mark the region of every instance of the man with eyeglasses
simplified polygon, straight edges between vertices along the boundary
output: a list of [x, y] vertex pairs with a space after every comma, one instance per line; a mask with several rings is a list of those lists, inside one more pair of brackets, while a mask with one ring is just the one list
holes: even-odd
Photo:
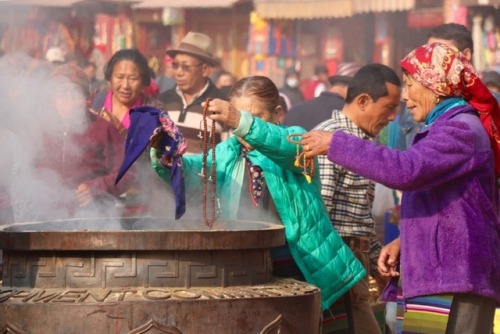
[[[208, 98], [216, 98], [225, 99], [224, 94], [210, 81], [209, 76], [214, 66], [218, 66], [219, 62], [213, 55], [213, 42], [211, 38], [204, 34], [196, 32], [189, 32], [183, 39], [177, 48], [167, 50], [166, 53], [173, 58], [172, 66], [176, 83], [175, 87], [161, 94], [159, 98], [165, 105], [170, 117], [176, 124], [186, 139], [188, 146], [187, 151], [190, 153], [201, 153], [200, 139], [203, 109], [200, 104]], [[217, 130], [216, 141], [220, 143], [223, 129], [218, 123]]]

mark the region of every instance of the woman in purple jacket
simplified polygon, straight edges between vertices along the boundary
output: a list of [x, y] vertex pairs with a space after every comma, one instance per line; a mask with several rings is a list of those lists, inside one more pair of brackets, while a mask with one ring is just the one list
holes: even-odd
[[405, 318], [398, 328], [400, 332], [425, 333], [492, 333], [495, 308], [500, 301], [500, 223], [498, 215], [495, 164], [491, 139], [497, 129], [483, 125], [485, 116], [499, 111], [498, 104], [474, 72], [469, 62], [457, 51], [442, 44], [435, 43], [417, 48], [402, 60], [403, 80], [406, 86], [402, 96], [416, 121], [425, 123], [425, 127], [415, 136], [412, 146], [406, 151], [392, 150], [338, 131], [334, 133], [313, 131], [303, 135], [302, 143], [310, 156], [326, 154], [330, 161], [391, 188], [402, 190], [400, 237], [382, 250], [379, 260], [379, 271], [392, 279], [385, 292], [385, 297], [397, 297], [402, 312], [397, 315]]

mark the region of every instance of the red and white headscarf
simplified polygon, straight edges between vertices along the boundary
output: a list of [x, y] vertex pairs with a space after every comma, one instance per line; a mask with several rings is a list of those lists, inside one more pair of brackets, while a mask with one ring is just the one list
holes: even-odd
[[479, 78], [470, 63], [461, 52], [442, 43], [434, 43], [421, 46], [410, 52], [400, 63], [403, 69], [409, 73], [412, 78], [439, 96], [448, 97], [462, 97], [478, 111], [481, 120], [489, 136], [495, 156], [495, 168], [498, 175], [500, 175], [500, 108], [496, 99]]

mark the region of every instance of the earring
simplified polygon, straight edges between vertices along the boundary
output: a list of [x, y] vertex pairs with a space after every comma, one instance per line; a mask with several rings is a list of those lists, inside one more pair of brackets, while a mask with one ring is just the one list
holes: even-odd
[[434, 99], [434, 104], [436, 105], [440, 103], [441, 101], [441, 97], [437, 95], [436, 95]]

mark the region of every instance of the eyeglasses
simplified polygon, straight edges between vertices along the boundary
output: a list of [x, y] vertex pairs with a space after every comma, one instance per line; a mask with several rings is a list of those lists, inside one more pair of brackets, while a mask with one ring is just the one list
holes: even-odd
[[197, 67], [201, 66], [204, 64], [188, 65], [184, 64], [180, 64], [177, 62], [172, 62], [172, 66], [173, 70], [177, 70], [180, 68], [181, 68], [183, 72], [192, 72], [196, 66]]

